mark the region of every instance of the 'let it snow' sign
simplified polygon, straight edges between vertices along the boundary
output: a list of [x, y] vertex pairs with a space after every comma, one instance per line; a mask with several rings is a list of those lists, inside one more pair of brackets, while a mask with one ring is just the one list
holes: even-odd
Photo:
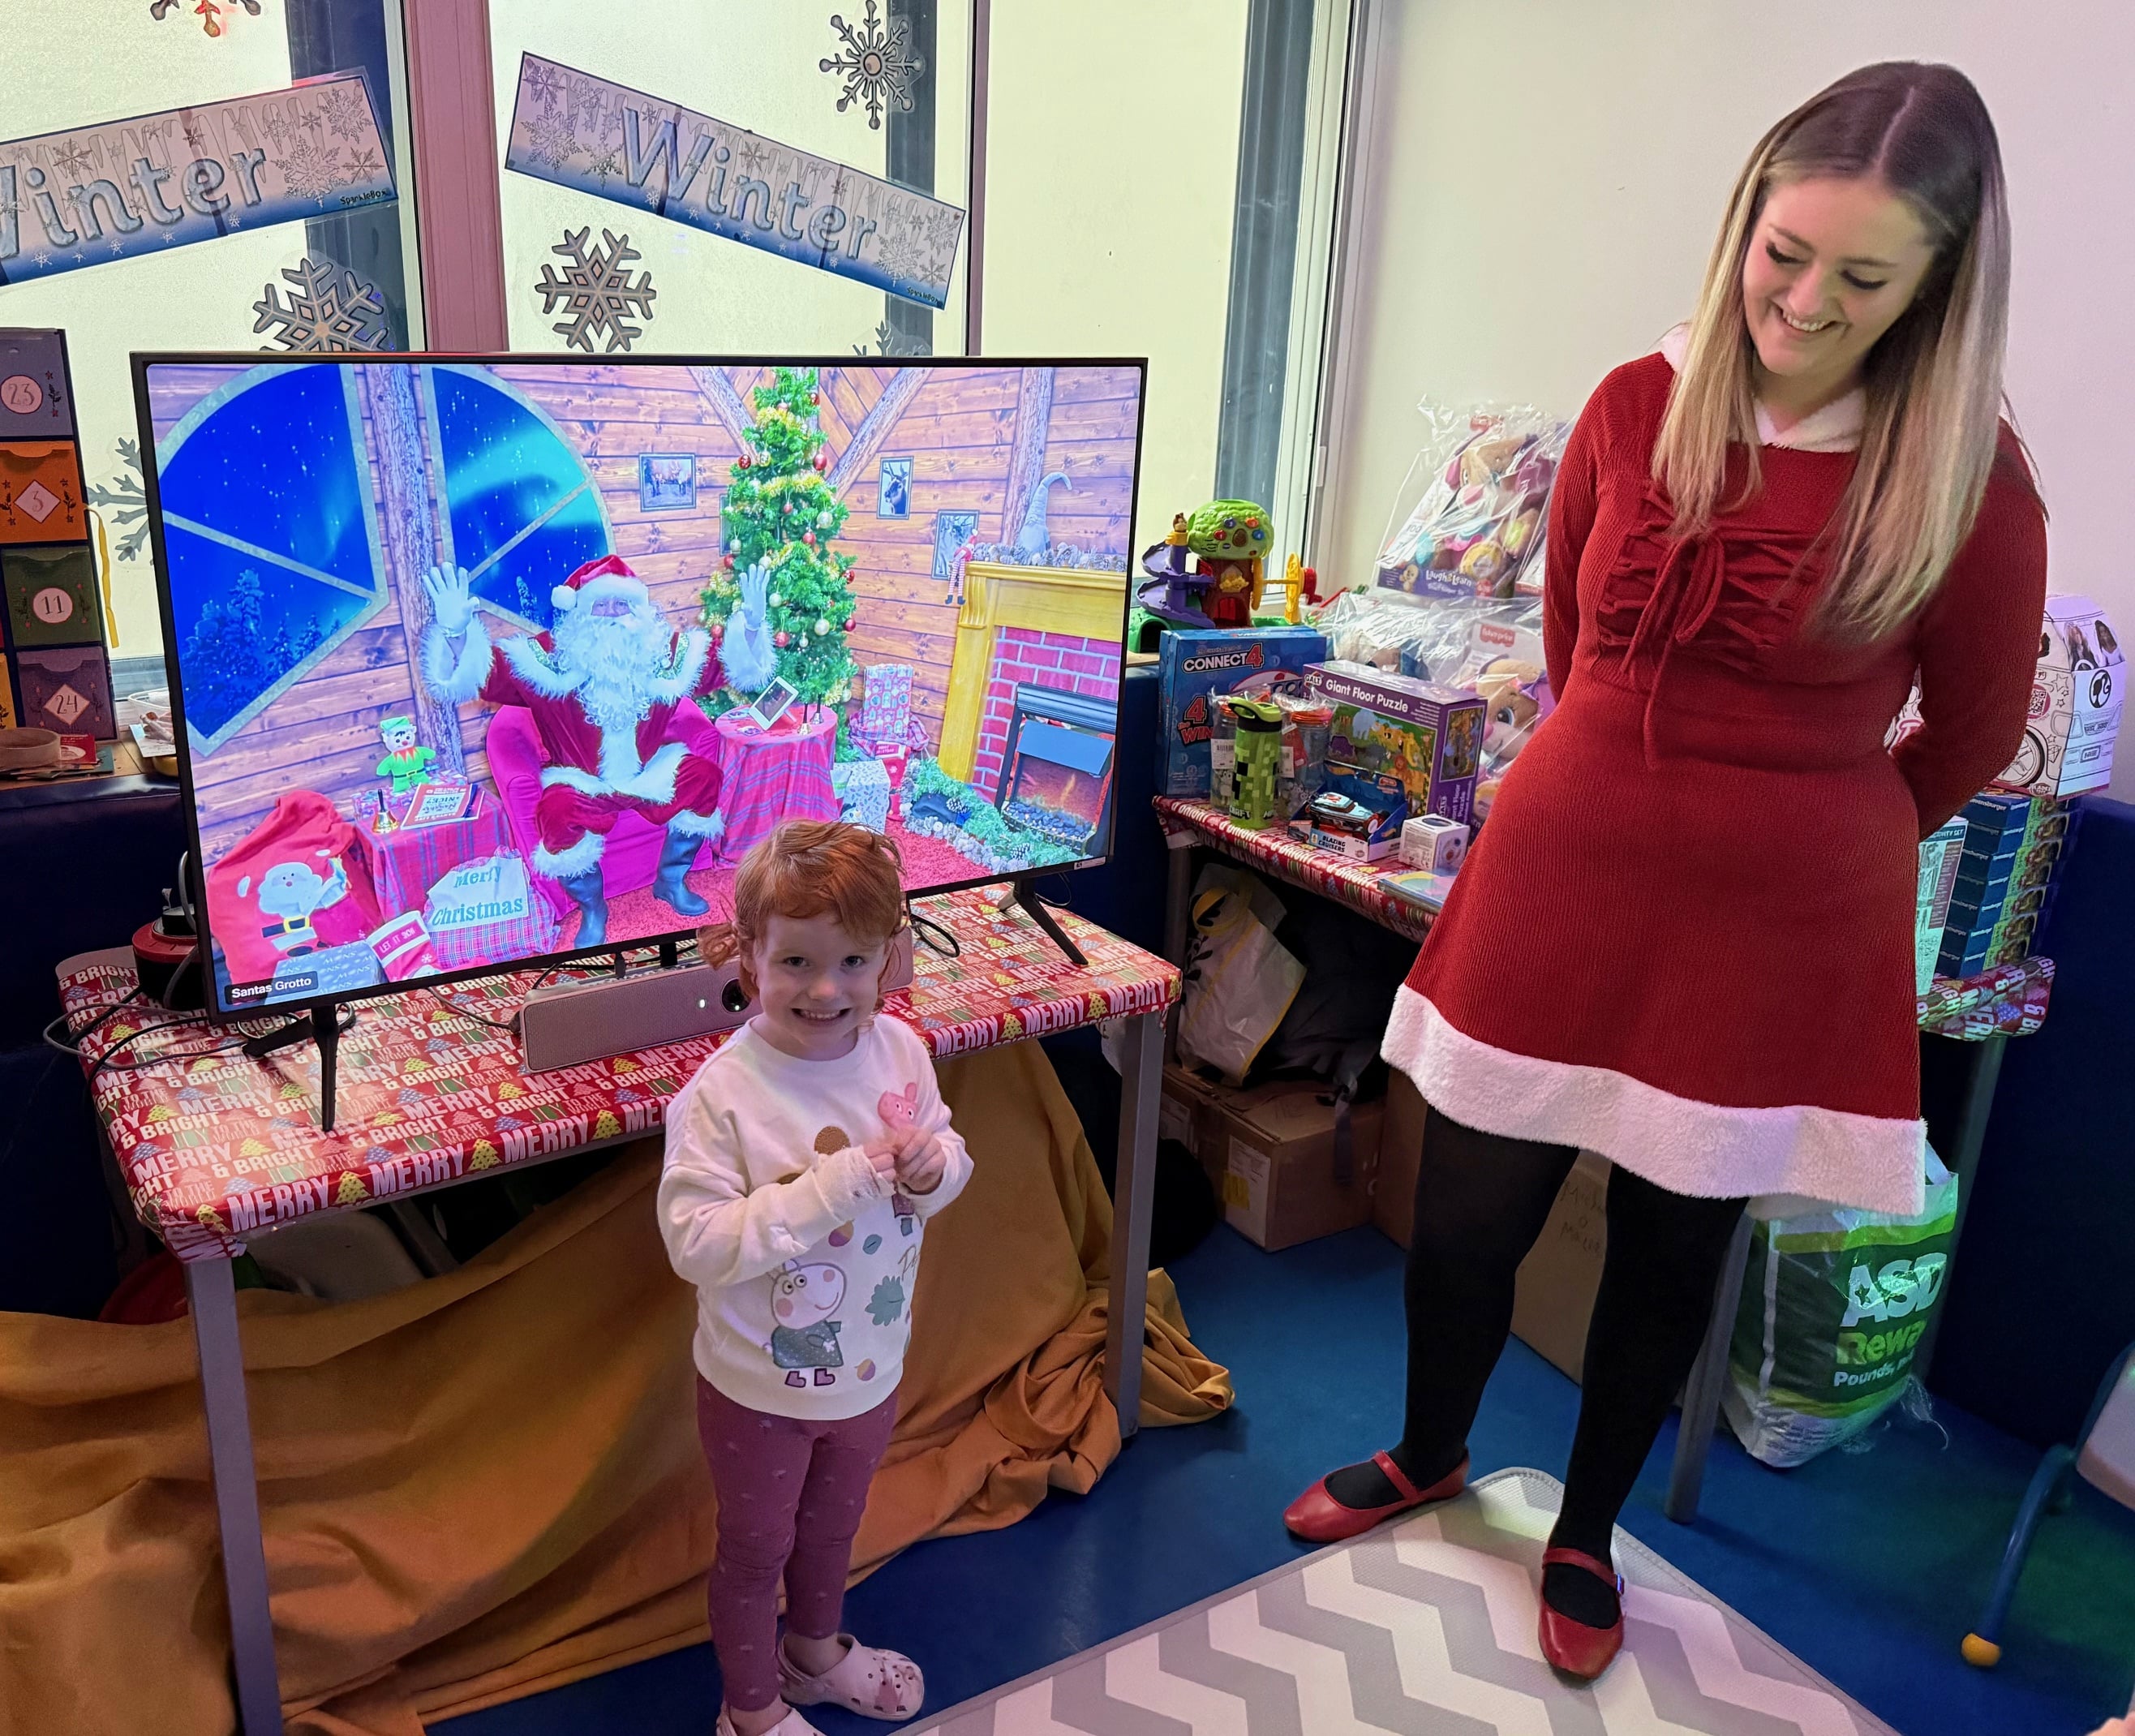
[[506, 162], [511, 170], [657, 215], [939, 308], [944, 307], [965, 216], [961, 210], [873, 176], [529, 53], [523, 56]]
[[260, 95], [0, 143], [0, 284], [21, 282], [218, 238], [240, 230], [333, 215], [396, 197], [367, 83], [359, 72], [338, 74]]

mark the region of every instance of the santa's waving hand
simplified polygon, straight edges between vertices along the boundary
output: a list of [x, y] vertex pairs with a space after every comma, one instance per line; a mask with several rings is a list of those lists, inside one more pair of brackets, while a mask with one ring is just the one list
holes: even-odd
[[554, 623], [548, 633], [491, 638], [475, 607], [470, 578], [462, 570], [433, 568], [424, 579], [433, 618], [422, 638], [423, 678], [441, 701], [524, 706], [531, 715], [547, 755], [536, 811], [533, 868], [554, 878], [579, 907], [582, 919], [572, 947], [598, 946], [604, 938], [607, 911], [600, 863], [608, 833], [622, 813], [635, 812], [666, 833], [653, 891], [685, 918], [704, 915], [709, 908], [684, 880], [702, 846], [723, 834], [717, 762], [695, 754], [673, 725], [677, 707], [733, 682], [744, 692], [761, 690], [776, 669], [765, 615], [768, 579], [757, 570], [744, 576], [741, 604], [718, 645], [701, 626], [676, 630], [658, 612], [644, 583], [621, 557], [609, 555], [581, 566], [552, 591]]

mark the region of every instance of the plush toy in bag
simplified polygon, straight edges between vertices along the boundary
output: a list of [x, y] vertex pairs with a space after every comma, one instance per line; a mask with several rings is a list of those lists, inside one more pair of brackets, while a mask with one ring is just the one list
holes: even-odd
[[312, 791], [292, 791], [279, 796], [267, 819], [207, 870], [206, 893], [211, 935], [222, 953], [233, 982], [269, 982], [281, 963], [366, 939], [380, 923], [375, 894], [351, 824], [341, 818], [329, 799]]

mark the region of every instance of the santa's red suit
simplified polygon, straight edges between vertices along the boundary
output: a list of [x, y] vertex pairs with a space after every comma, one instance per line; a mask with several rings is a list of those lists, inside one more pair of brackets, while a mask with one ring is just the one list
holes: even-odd
[[597, 870], [609, 832], [621, 815], [632, 812], [668, 832], [671, 841], [713, 840], [723, 832], [719, 765], [691, 750], [673, 728], [680, 703], [715, 693], [727, 680], [711, 637], [702, 627], [675, 632], [658, 614], [642, 582], [621, 558], [610, 555], [581, 567], [555, 589], [556, 624], [550, 632], [491, 641], [477, 614], [462, 635], [425, 638], [425, 674], [433, 690], [451, 703], [477, 698], [492, 705], [522, 706], [531, 713], [549, 763], [542, 769], [533, 866], [563, 883]]

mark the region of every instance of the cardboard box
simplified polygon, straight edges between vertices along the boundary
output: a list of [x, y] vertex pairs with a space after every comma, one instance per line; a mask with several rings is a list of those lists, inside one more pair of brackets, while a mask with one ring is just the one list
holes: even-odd
[[1190, 1068], [1169, 1062], [1164, 1067], [1159, 1109], [1159, 1139], [1175, 1141], [1191, 1152], [1206, 1171], [1220, 1199], [1225, 1158], [1222, 1133], [1222, 1117], [1216, 1103], [1222, 1088], [1215, 1081]]
[[1518, 1271], [1513, 1326], [1514, 1334], [1575, 1382], [1581, 1380], [1586, 1341], [1606, 1248], [1605, 1197], [1610, 1165], [1595, 1153], [1582, 1151], [1565, 1181], [1541, 1235]]
[[1399, 855], [1402, 862], [1413, 868], [1447, 875], [1455, 872], [1466, 852], [1469, 839], [1469, 825], [1432, 812], [1410, 818], [1402, 830]]
[[1281, 1081], [1242, 1092], [1225, 1091], [1219, 1098], [1224, 1157], [1221, 1192], [1226, 1222], [1264, 1249], [1275, 1251], [1361, 1225], [1371, 1219], [1383, 1112], [1381, 1102], [1355, 1103], [1349, 1111], [1350, 1147], [1347, 1175], [1340, 1173], [1336, 1142], [1336, 1106], [1322, 1084], [1308, 1081]]
[[0, 329], [0, 439], [49, 440], [70, 437], [75, 431], [63, 332], [57, 329]]
[[1407, 813], [1406, 796], [1397, 778], [1391, 773], [1375, 773], [1329, 761], [1320, 788], [1290, 823], [1291, 833], [1314, 846], [1366, 864], [1396, 856]]
[[1207, 798], [1212, 792], [1210, 744], [1215, 720], [1212, 695], [1237, 691], [1263, 693], [1285, 676], [1297, 676], [1326, 656], [1326, 640], [1318, 630], [1298, 626], [1246, 629], [1180, 629], [1164, 633], [1159, 654], [1159, 757], [1157, 778], [1158, 793], [1176, 797]]
[[1409, 814], [1438, 813], [1460, 822], [1470, 820], [1485, 727], [1485, 705], [1480, 696], [1353, 662], [1335, 661], [1315, 664], [1307, 673], [1311, 690], [1335, 707], [1329, 746], [1329, 761], [1397, 776], [1406, 794]]
[[2124, 707], [2125, 662], [2113, 631], [2097, 603], [2081, 596], [2056, 595], [2047, 600], [2024, 741], [2014, 761], [1995, 781], [2002, 788], [2045, 797], [2064, 797], [2104, 787], [2110, 782], [2114, 744]]
[[82, 542], [87, 536], [82, 485], [75, 447], [71, 441], [56, 442], [13, 442], [0, 444], [0, 543]]
[[87, 544], [70, 546], [9, 547], [0, 552], [0, 575], [3, 575], [8, 643], [17, 646], [94, 644], [104, 641], [104, 625], [94, 562]]
[[1925, 993], [1934, 977], [1968, 828], [1962, 815], [1946, 823], [1920, 844], [1915, 936], [1916, 994]]
[[101, 740], [116, 739], [117, 730], [109, 668], [103, 647], [28, 649], [13, 653], [22, 718], [24, 726], [51, 729], [61, 734], [87, 735]]

